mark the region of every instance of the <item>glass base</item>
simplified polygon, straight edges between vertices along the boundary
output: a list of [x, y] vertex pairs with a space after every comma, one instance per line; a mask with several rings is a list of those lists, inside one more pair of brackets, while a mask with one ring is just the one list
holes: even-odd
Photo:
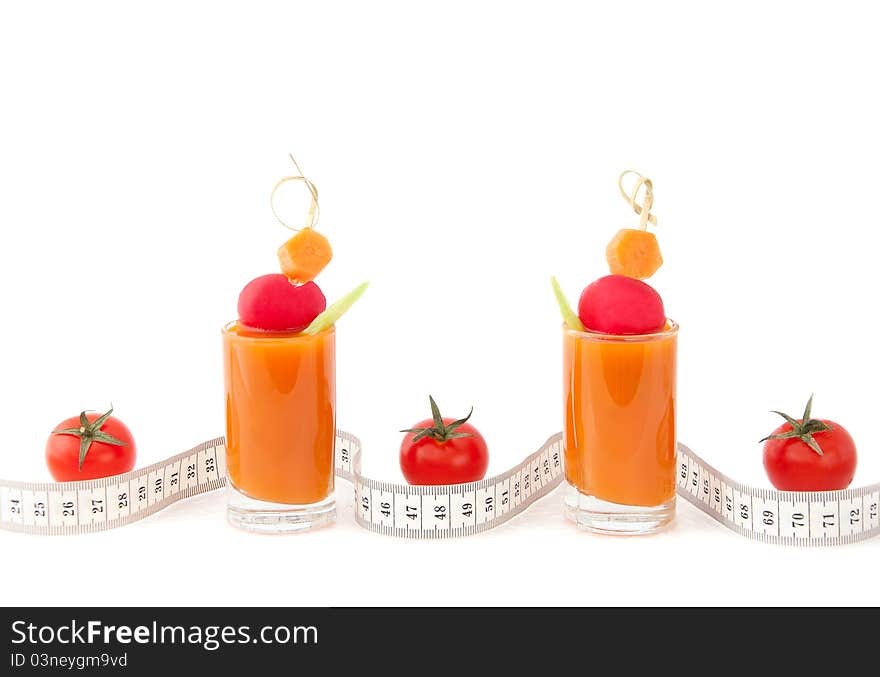
[[295, 533], [318, 528], [332, 524], [336, 519], [335, 497], [331, 495], [322, 501], [304, 505], [283, 504], [257, 500], [242, 493], [229, 484], [227, 490], [228, 495], [227, 516], [229, 524], [247, 531], [274, 534]]
[[658, 506], [634, 506], [612, 503], [580, 492], [576, 487], [566, 481], [564, 492], [565, 516], [583, 529], [597, 533], [616, 535], [640, 535], [654, 533], [661, 530], [670, 524], [673, 519], [675, 511], [675, 497]]

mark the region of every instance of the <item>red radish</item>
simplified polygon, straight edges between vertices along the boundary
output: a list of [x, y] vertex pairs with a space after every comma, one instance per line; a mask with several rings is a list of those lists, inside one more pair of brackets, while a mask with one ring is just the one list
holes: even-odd
[[293, 285], [283, 273], [265, 275], [256, 278], [246, 285], [239, 296], [238, 305], [239, 320], [243, 325], [267, 331], [284, 331], [297, 332], [306, 328], [326, 307], [326, 299], [318, 285], [311, 281], [301, 285]]
[[580, 320], [588, 331], [612, 334], [632, 335], [652, 333], [663, 329], [666, 322], [664, 307], [660, 295], [649, 285], [639, 280], [621, 275], [608, 275], [593, 282], [584, 289], [579, 299], [578, 314]]

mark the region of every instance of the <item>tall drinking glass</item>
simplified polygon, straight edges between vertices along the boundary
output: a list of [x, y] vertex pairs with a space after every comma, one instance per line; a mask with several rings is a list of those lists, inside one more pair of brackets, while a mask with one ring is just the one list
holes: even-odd
[[335, 418], [335, 328], [331, 327], [316, 335], [273, 333], [243, 328], [239, 323], [232, 323], [223, 328], [228, 488], [228, 519], [234, 525], [247, 530], [274, 533], [295, 532], [322, 526], [335, 520], [334, 480]]
[[564, 383], [565, 511], [567, 516], [583, 528], [596, 532], [619, 534], [643, 534], [660, 530], [673, 519], [675, 506], [677, 324], [669, 319], [663, 331], [642, 335], [614, 335], [576, 331], [564, 326]]

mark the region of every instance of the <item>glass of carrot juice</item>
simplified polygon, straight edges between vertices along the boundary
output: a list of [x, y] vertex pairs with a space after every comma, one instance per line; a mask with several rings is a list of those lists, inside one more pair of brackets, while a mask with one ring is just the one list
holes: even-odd
[[315, 335], [271, 332], [247, 328], [234, 321], [223, 328], [228, 490], [228, 519], [233, 525], [252, 531], [275, 533], [297, 532], [329, 524], [335, 520], [334, 480], [335, 420], [335, 330], [333, 326]]
[[617, 335], [577, 331], [564, 326], [564, 398], [565, 514], [582, 528], [595, 532], [617, 534], [645, 534], [661, 529], [673, 520], [675, 504], [677, 324], [669, 319], [662, 331], [641, 335]]

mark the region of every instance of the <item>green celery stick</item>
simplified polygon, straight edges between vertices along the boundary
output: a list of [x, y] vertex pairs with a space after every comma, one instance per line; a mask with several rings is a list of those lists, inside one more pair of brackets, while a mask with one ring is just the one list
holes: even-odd
[[555, 277], [551, 277], [551, 282], [554, 294], [558, 304], [565, 323], [569, 328], [583, 332], [585, 328], [578, 316], [574, 313], [557, 280]]
[[360, 285], [329, 306], [313, 320], [310, 324], [304, 331], [305, 334], [313, 335], [317, 334], [333, 325], [360, 297], [364, 293], [370, 282], [365, 282]]

